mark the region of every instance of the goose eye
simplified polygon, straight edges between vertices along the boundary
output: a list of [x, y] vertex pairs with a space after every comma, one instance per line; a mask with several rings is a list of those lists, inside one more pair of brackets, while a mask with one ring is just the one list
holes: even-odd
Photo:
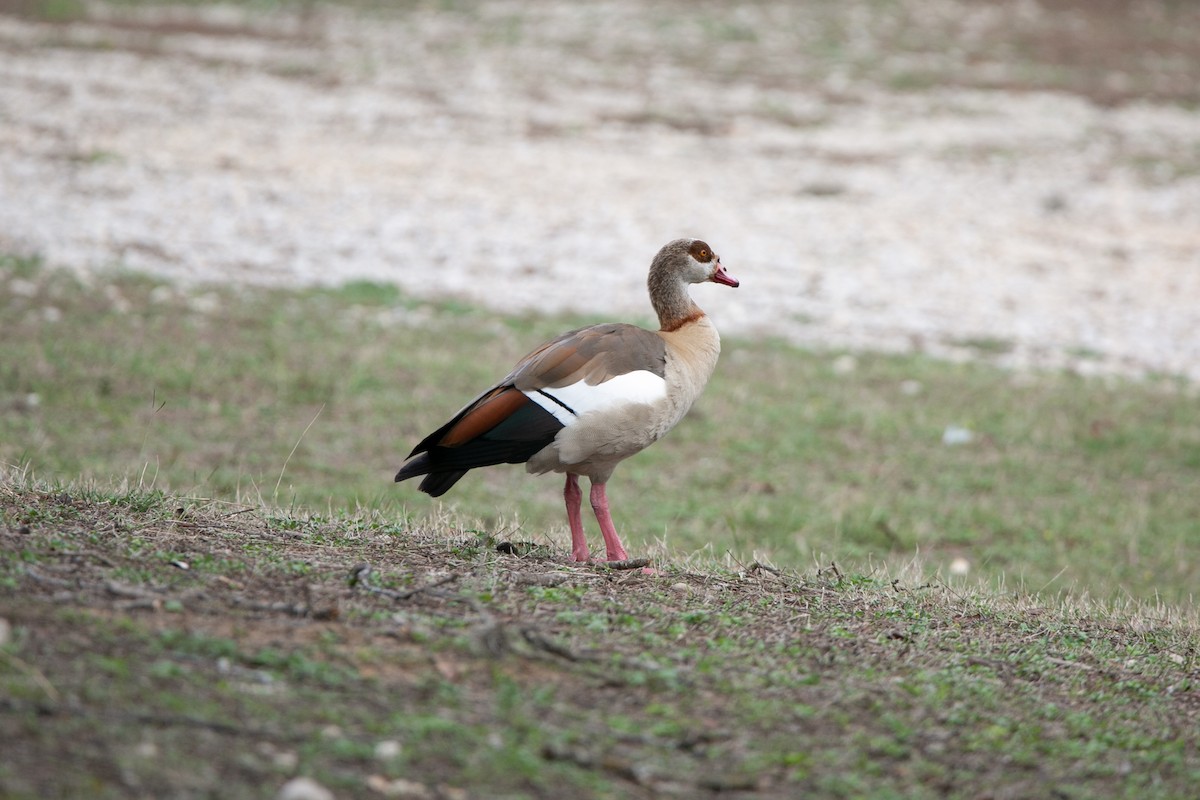
[[705, 241], [693, 241], [688, 251], [692, 258], [701, 263], [709, 263], [715, 255]]

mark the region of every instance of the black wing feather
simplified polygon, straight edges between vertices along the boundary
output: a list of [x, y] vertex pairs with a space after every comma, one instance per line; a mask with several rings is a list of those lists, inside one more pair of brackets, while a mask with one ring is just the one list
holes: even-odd
[[471, 408], [466, 409], [450, 421], [421, 441], [410, 455], [410, 459], [395, 476], [397, 482], [421, 475], [427, 475], [418, 488], [436, 498], [445, 493], [470, 469], [505, 463], [522, 463], [551, 443], [563, 426], [553, 415], [533, 402], [526, 402], [487, 431], [465, 442], [451, 446], [443, 446], [439, 444]]

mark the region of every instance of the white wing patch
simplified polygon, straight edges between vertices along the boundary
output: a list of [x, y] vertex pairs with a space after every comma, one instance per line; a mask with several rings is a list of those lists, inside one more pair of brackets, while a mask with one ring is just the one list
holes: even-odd
[[655, 403], [666, 399], [666, 381], [651, 371], [639, 370], [614, 377], [600, 384], [590, 385], [582, 381], [563, 387], [552, 388], [523, 392], [532, 400], [551, 414], [566, 427], [572, 424], [579, 418], [592, 411], [612, 410], [629, 405]]

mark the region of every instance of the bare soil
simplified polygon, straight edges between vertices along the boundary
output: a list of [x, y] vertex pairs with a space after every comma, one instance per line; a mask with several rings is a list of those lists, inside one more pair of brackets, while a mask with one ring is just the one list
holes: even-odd
[[926, 351], [949, 357], [987, 357], [1012, 366], [1068, 366], [1079, 371], [1200, 376], [1200, 121], [1200, 11], [1187, 3], [1065, 0], [639, 4], [518, 3], [282, 6], [269, 13], [255, 7], [10, 3], [0, 7], [0, 247], [91, 273], [118, 265], [183, 280], [295, 284], [364, 278], [393, 283], [420, 297], [454, 296], [509, 312], [575, 310], [607, 315], [645, 315], [644, 266], [662, 242], [683, 234], [708, 238], [743, 283], [742, 291], [700, 298], [725, 332], [782, 336], [804, 344]]

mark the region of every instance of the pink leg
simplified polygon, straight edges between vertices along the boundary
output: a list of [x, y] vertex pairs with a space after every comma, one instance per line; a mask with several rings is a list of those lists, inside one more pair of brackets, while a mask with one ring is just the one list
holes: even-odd
[[593, 483], [590, 492], [590, 501], [601, 530], [606, 546], [606, 557], [608, 561], [618, 561], [627, 560], [628, 556], [619, 538], [611, 518], [608, 501], [606, 495], [606, 488], [604, 483]]
[[572, 561], [587, 562], [590, 556], [582, 521], [581, 512], [582, 493], [578, 481], [578, 476], [568, 472], [564, 489], [564, 496], [572, 540]]

